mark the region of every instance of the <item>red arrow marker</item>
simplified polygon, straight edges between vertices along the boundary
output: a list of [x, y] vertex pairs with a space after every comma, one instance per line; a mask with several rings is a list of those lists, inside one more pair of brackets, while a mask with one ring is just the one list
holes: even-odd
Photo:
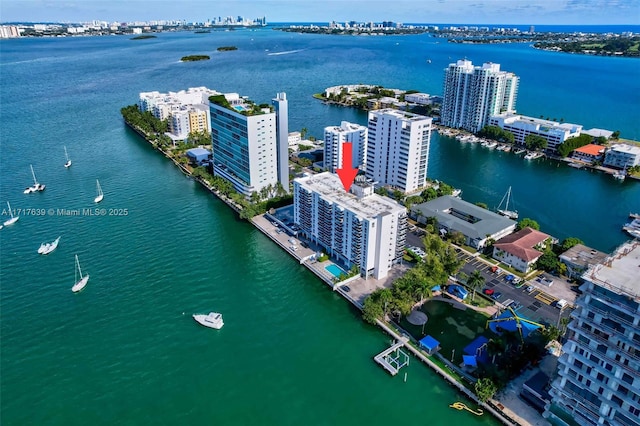
[[342, 145], [342, 168], [336, 170], [337, 173], [346, 191], [348, 192], [358, 172], [358, 168], [353, 168], [352, 163], [352, 143], [348, 142], [344, 142]]

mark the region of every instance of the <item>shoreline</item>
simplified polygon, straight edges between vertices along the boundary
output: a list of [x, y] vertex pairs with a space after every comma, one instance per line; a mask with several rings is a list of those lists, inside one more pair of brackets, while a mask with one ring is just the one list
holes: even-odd
[[[355, 281], [367, 281], [358, 275], [339, 282], [333, 282], [330, 272], [326, 272], [325, 266], [333, 263], [329, 260], [320, 263], [312, 259], [316, 252], [308, 248], [295, 248], [287, 244], [292, 240], [286, 232], [278, 233], [275, 226], [263, 213], [248, 219], [251, 224], [311, 272], [334, 291], [338, 293], [361, 312], [363, 306], [360, 300], [353, 297], [341, 287]], [[404, 342], [403, 347], [407, 348], [414, 356], [419, 359], [433, 371], [470, 400], [487, 410], [492, 416], [505, 425], [525, 426], [502, 411], [505, 407], [494, 399], [484, 403], [480, 402], [472, 391], [450, 375], [415, 347], [414, 339], [403, 331], [401, 336], [398, 332], [381, 320], [376, 320], [378, 328], [400, 342]], [[141, 131], [124, 120], [125, 124], [154, 148], [175, 164], [182, 173], [198, 182], [210, 192], [239, 214], [242, 209], [217, 191], [201, 178], [193, 176], [192, 172], [161, 148], [157, 146]], [[384, 280], [368, 279], [375, 282], [373, 286], [391, 284], [401, 268], [397, 268]], [[450, 368], [456, 368], [441, 356], [439, 358]], [[395, 328], [401, 329], [398, 325], [392, 323]], [[270, 224], [273, 229], [268, 229]]]

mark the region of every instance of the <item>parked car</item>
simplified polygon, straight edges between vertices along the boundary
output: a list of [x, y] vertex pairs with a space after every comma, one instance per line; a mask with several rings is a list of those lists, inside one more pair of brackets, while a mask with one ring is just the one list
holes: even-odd
[[512, 274], [509, 274], [505, 276], [505, 280], [508, 282], [513, 282], [516, 277]]
[[490, 296], [495, 300], [499, 300], [501, 298], [502, 294], [499, 292], [497, 292]]
[[490, 296], [494, 294], [495, 290], [491, 288], [485, 288], [483, 291], [484, 294]]
[[498, 270], [498, 266], [492, 266], [490, 269], [490, 270], [492, 273], [496, 273]]
[[566, 300], [562, 299], [561, 299], [557, 301], [555, 305], [557, 308], [562, 309], [568, 305], [568, 302]]
[[533, 292], [535, 288], [533, 286], [529, 285], [526, 289], [527, 293], [529, 293]]
[[342, 289], [346, 292], [350, 292], [350, 290], [351, 290], [349, 286], [345, 285], [346, 286], [342, 286]]

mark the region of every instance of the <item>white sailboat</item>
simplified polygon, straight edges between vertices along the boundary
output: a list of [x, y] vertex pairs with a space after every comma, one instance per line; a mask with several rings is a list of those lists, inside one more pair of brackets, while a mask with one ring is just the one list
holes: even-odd
[[42, 191], [45, 189], [45, 185], [38, 183], [32, 165], [30, 165], [31, 170], [34, 182], [34, 186], [28, 187], [24, 190], [24, 194], [28, 194], [33, 192]]
[[[497, 209], [498, 213], [504, 216], [514, 220], [518, 218], [518, 212], [515, 210], [509, 210], [509, 204], [511, 196], [511, 185], [507, 192], [503, 197]], [[504, 209], [502, 207], [504, 202]]]
[[94, 200], [95, 203], [98, 203], [102, 201], [104, 197], [103, 192], [100, 185], [98, 180], [96, 180], [97, 188], [97, 195]]
[[[40, 253], [40, 250], [39, 251], [40, 254], [47, 255], [54, 251], [57, 247], [59, 243], [61, 237], [59, 236], [58, 238], [51, 243], [45, 244], [45, 246]], [[42, 244], [41, 247], [42, 249]]]
[[77, 268], [75, 272], [75, 280], [77, 280], [77, 274], [81, 275], [80, 276], [80, 280], [76, 281], [72, 289], [73, 292], [78, 292], [82, 290], [86, 285], [89, 279], [89, 275], [88, 274], [84, 276], [83, 277], [77, 254], [76, 256], [75, 254], [75, 259]]
[[7, 202], [8, 208], [11, 218], [5, 221], [3, 224], [5, 226], [11, 225], [18, 221], [20, 217], [18, 216], [14, 216], [12, 212], [11, 207], [8, 201]]
[[69, 158], [67, 151], [66, 146], [64, 146], [65, 156], [67, 161], [66, 162], [64, 166], [65, 168], [69, 168], [72, 164], [71, 160]]

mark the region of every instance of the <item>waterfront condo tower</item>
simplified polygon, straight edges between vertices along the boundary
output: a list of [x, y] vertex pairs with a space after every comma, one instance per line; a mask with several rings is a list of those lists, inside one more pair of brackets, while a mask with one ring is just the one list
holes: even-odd
[[277, 160], [278, 174], [278, 181], [286, 192], [290, 193], [289, 182], [289, 174], [288, 129], [288, 102], [286, 97], [286, 93], [282, 92], [277, 94], [276, 96], [272, 101], [272, 105], [274, 106], [276, 115]]
[[426, 186], [428, 159], [432, 125], [432, 118], [393, 109], [383, 109], [368, 112], [368, 133], [366, 153], [366, 177], [380, 185], [389, 185], [406, 193], [412, 192]]
[[342, 167], [343, 145], [344, 142], [352, 143], [352, 167], [365, 169], [367, 135], [368, 131], [367, 127], [345, 121], [342, 121], [341, 126], [333, 126], [325, 127], [324, 132], [324, 168], [329, 171], [333, 172]]
[[485, 63], [481, 66], [473, 66], [472, 62], [467, 60], [458, 60], [455, 64], [451, 64], [445, 70], [441, 119], [442, 124], [449, 127], [460, 128], [473, 132], [477, 132], [487, 125], [491, 116], [507, 112], [511, 113], [515, 112], [515, 108], [519, 78], [512, 73], [499, 70], [501, 65], [492, 63]]
[[563, 419], [572, 418], [577, 425], [640, 425], [640, 281], [639, 277], [640, 241], [634, 240], [622, 245], [601, 263], [589, 267], [582, 277], [584, 283], [580, 288], [582, 295], [578, 298], [576, 308], [571, 315], [562, 355], [558, 364], [558, 376], [551, 385], [552, 402], [546, 407], [545, 416], [553, 420], [553, 424], [568, 424]]
[[323, 247], [326, 252], [348, 269], [355, 265], [359, 268], [362, 277], [385, 278], [392, 266], [401, 261], [405, 244], [407, 220], [407, 213], [405, 208], [389, 198], [377, 195], [373, 191], [373, 185], [359, 180], [352, 185], [352, 193], [346, 192], [338, 176], [329, 172], [325, 172], [315, 175], [294, 179], [294, 222], [300, 228], [300, 232], [315, 243]]
[[[245, 97], [241, 97], [236, 93], [230, 93], [222, 95], [210, 96], [209, 103], [211, 122], [211, 131], [213, 154], [213, 175], [222, 177], [230, 181], [238, 192], [248, 197], [254, 192], [259, 193], [264, 189], [274, 190], [278, 182], [278, 163], [277, 124], [278, 120], [275, 111], [267, 104], [257, 105]], [[262, 197], [270, 195], [262, 193]]]

